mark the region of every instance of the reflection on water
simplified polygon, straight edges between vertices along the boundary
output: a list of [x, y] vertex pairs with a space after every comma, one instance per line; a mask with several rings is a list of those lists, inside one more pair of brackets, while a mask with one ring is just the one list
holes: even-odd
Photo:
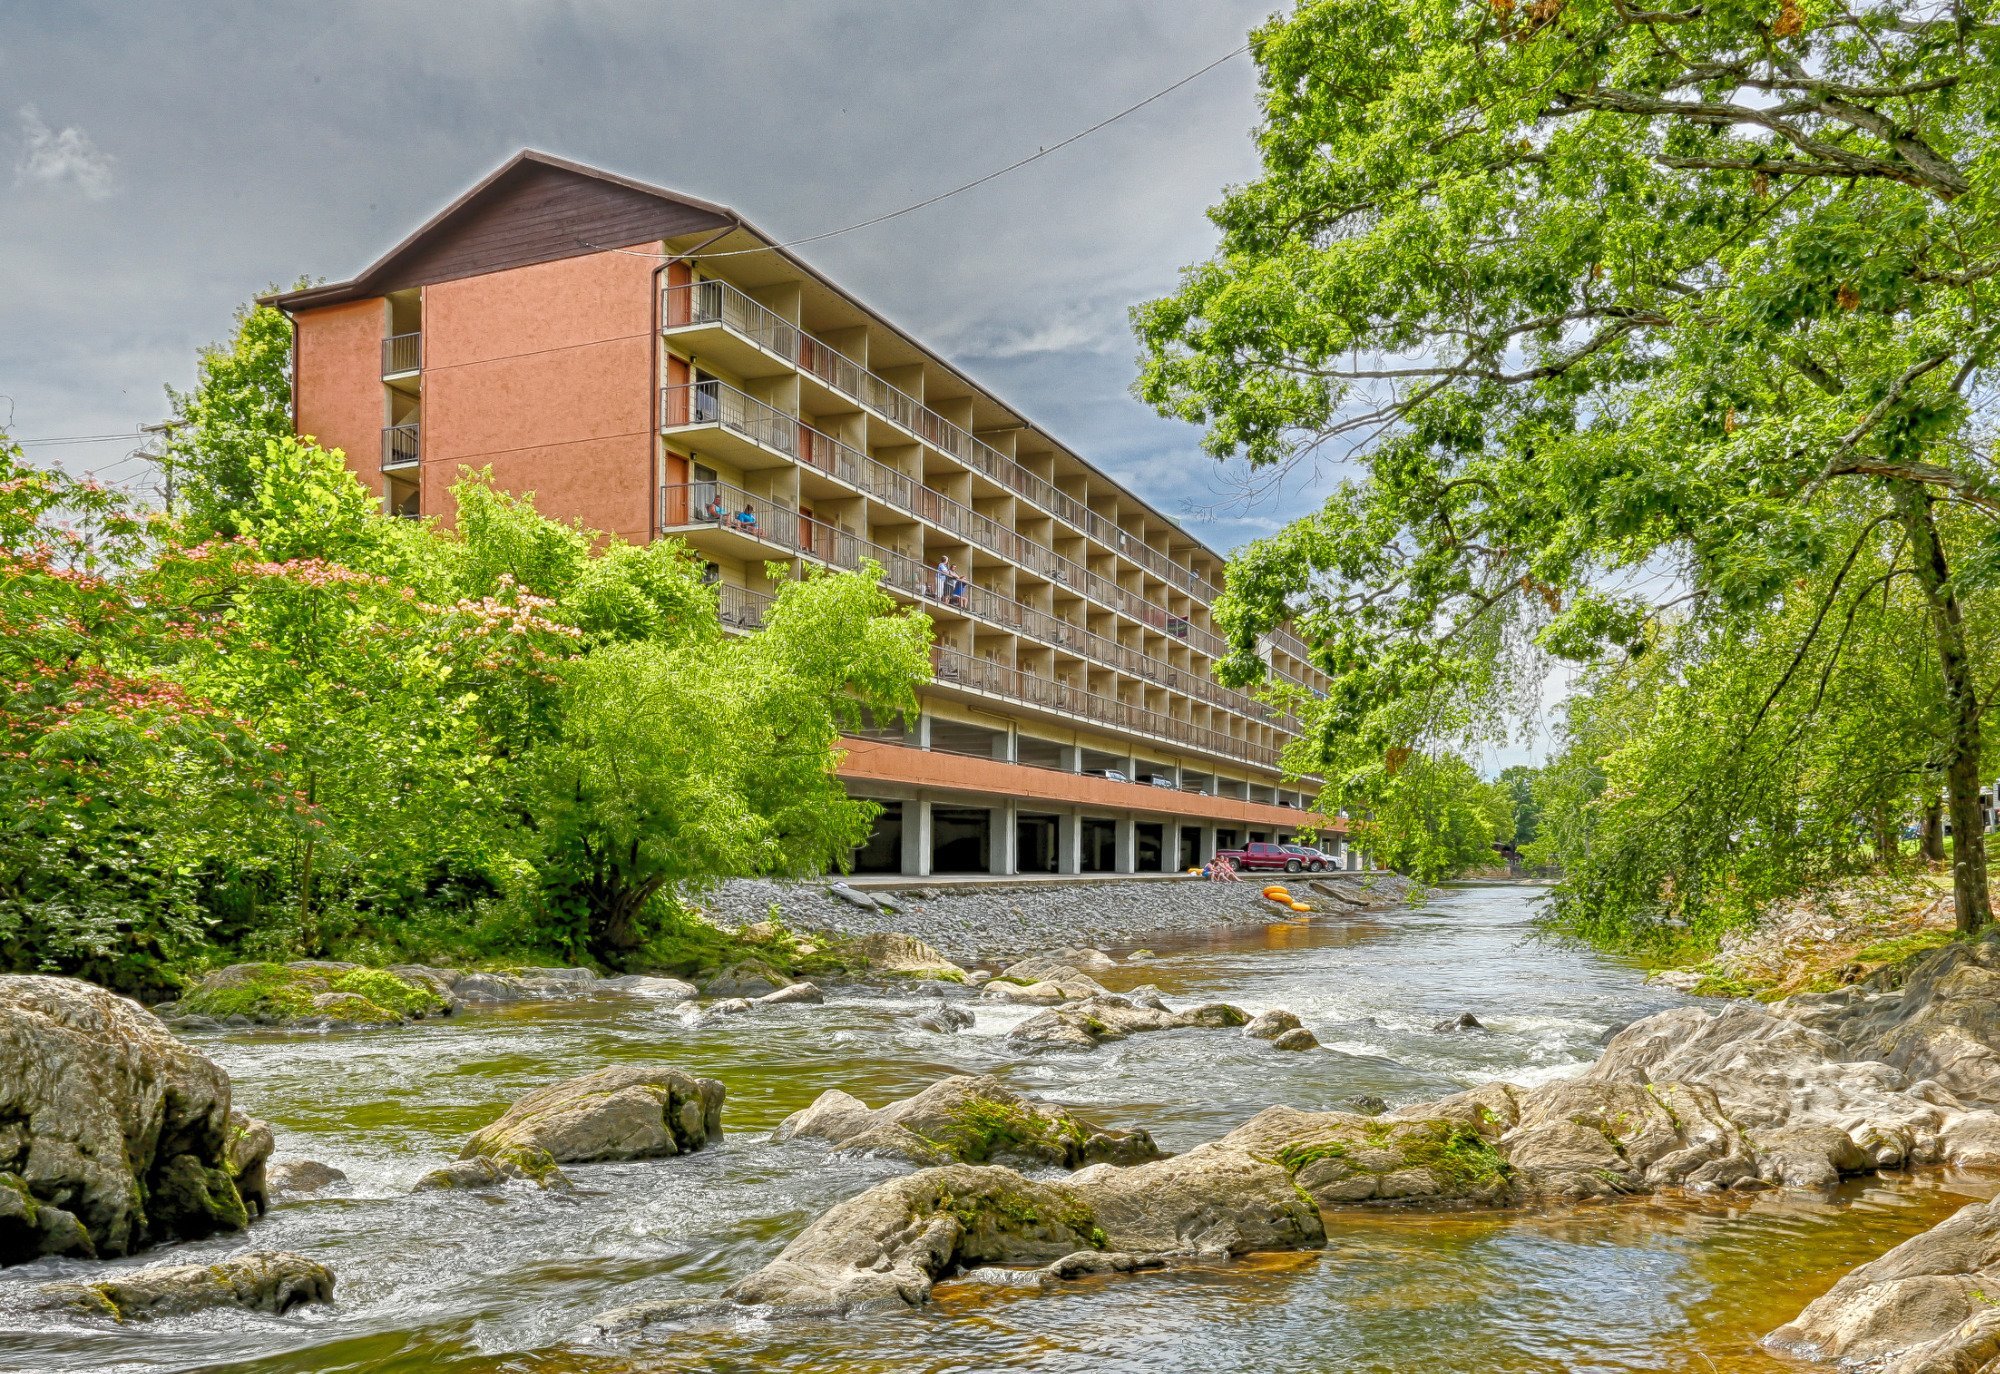
[[[1003, 1036], [1032, 1010], [981, 1005], [972, 1031], [947, 1038], [914, 1027], [919, 993], [839, 995], [827, 1007], [783, 1007], [691, 1030], [651, 1003], [619, 1001], [514, 1008], [401, 1031], [347, 1036], [236, 1034], [203, 1041], [235, 1078], [239, 1104], [277, 1126], [280, 1156], [319, 1158], [349, 1173], [348, 1194], [281, 1206], [252, 1233], [255, 1246], [304, 1250], [336, 1268], [340, 1304], [284, 1317], [208, 1314], [122, 1330], [26, 1315], [24, 1290], [87, 1266], [51, 1260], [0, 1275], [0, 1368], [21, 1370], [442, 1371], [471, 1374], [694, 1370], [935, 1370], [1773, 1371], [1797, 1368], [1754, 1345], [1843, 1273], [1993, 1188], [1935, 1175], [1852, 1183], [1838, 1195], [1632, 1202], [1543, 1215], [1342, 1213], [1330, 1221], [1327, 1251], [1079, 1283], [1049, 1296], [967, 1281], [942, 1284], [932, 1308], [905, 1316], [778, 1324], [746, 1319], [726, 1328], [601, 1344], [590, 1333], [594, 1313], [639, 1299], [710, 1294], [763, 1263], [827, 1204], [898, 1172], [894, 1163], [831, 1157], [811, 1142], [771, 1145], [763, 1135], [786, 1114], [835, 1086], [878, 1104], [954, 1072], [990, 1072], [1115, 1125], [1142, 1125], [1175, 1150], [1221, 1133], [1273, 1101], [1323, 1109], [1362, 1092], [1412, 1102], [1499, 1077], [1526, 1083], [1578, 1070], [1606, 1029], [1680, 1001], [1619, 963], [1528, 938], [1528, 889], [1467, 888], [1420, 910], [1362, 919], [1326, 918], [1166, 943], [1102, 981], [1298, 1012], [1329, 1049], [1287, 1056], [1231, 1033], [1188, 1031], [1141, 1036], [1091, 1052], [1016, 1059]], [[730, 1091], [724, 1148], [670, 1161], [576, 1168], [580, 1196], [409, 1194], [410, 1184], [531, 1086], [610, 1063], [660, 1057], [725, 1081]], [[132, 1263], [217, 1256], [243, 1246], [242, 1237], [171, 1248]], [[1440, 1035], [1429, 1026], [1469, 1009], [1490, 1032]]]

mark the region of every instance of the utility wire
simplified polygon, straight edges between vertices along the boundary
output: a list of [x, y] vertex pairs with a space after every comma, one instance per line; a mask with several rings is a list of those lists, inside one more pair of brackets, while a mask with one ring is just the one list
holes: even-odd
[[[723, 258], [770, 252], [818, 242], [890, 221], [938, 203], [1004, 176], [1093, 134], [1159, 100], [1249, 50], [1247, 42], [1214, 61], [1095, 124], [977, 178], [914, 203], [844, 227], [778, 243], [745, 249], [677, 254], [663, 254], [623, 248], [607, 250], [655, 259], [684, 261]], [[585, 243], [587, 247], [604, 251], [600, 245]]]
[[145, 437], [143, 433], [137, 431], [129, 433], [44, 437], [15, 439], [11, 441], [23, 447], [79, 444], [133, 439]]

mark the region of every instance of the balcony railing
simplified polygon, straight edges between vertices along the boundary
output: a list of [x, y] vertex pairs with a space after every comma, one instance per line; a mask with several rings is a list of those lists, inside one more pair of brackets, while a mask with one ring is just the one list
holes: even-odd
[[727, 283], [712, 280], [671, 285], [663, 289], [662, 316], [664, 331], [699, 324], [721, 324], [937, 450], [947, 454], [1181, 590], [1211, 605], [1218, 591], [1210, 582], [1049, 482], [843, 354]]
[[382, 372], [385, 377], [420, 371], [422, 363], [421, 332], [409, 332], [385, 337], [382, 342]]
[[663, 430], [710, 424], [725, 427], [776, 453], [807, 465], [873, 498], [991, 552], [1212, 657], [1220, 655], [1226, 646], [1220, 637], [1161, 606], [928, 487], [916, 479], [727, 384], [712, 380], [663, 388], [660, 423]]
[[[1183, 744], [1210, 754], [1277, 767], [1280, 751], [1225, 732], [1179, 720], [1167, 714], [1084, 690], [1027, 670], [1013, 668], [942, 646], [933, 646], [932, 667], [940, 684], [980, 691], [1039, 708], [1095, 721], [1120, 730]], [[718, 587], [721, 620], [726, 628], [747, 631], [759, 628], [774, 597], [732, 585]]]
[[382, 469], [387, 470], [416, 464], [419, 460], [419, 423], [407, 423], [385, 427], [382, 432]]
[[916, 600], [934, 602], [1083, 659], [1294, 734], [1298, 723], [1242, 692], [1216, 684], [1207, 674], [1162, 660], [1068, 620], [965, 580], [963, 591], [953, 588], [921, 557], [871, 541], [800, 512], [793, 507], [722, 481], [667, 485], [662, 488], [661, 525], [664, 530], [712, 525], [778, 549], [843, 569], [854, 569], [870, 558], [884, 570], [884, 581], [893, 589]]

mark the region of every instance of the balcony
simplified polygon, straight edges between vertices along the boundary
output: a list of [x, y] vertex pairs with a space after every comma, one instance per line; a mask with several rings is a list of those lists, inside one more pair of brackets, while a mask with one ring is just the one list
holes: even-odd
[[[664, 287], [661, 318], [663, 334], [698, 337], [704, 351], [727, 362], [741, 354], [757, 357], [752, 376], [797, 368], [808, 395], [858, 405], [938, 451], [947, 454], [1104, 546], [1147, 569], [1168, 584], [1211, 605], [1218, 591], [1212, 584], [1040, 477], [843, 354], [725, 282], [701, 281]], [[783, 369], [770, 367], [774, 358]]]
[[[937, 684], [998, 697], [1059, 716], [1085, 719], [1119, 730], [1177, 744], [1211, 755], [1277, 768], [1280, 751], [1275, 747], [1252, 743], [1222, 731], [1197, 725], [1031, 673], [975, 657], [943, 646], [934, 646], [931, 657]], [[746, 633], [759, 628], [774, 597], [726, 584], [718, 588], [720, 620], [726, 629]]]
[[1186, 643], [1199, 652], [1218, 657], [1226, 647], [1220, 637], [1025, 537], [758, 399], [717, 380], [667, 387], [662, 391], [661, 424], [663, 433], [682, 434], [707, 429], [702, 446], [749, 470], [767, 469], [787, 458], [980, 547], [1043, 578]]
[[663, 531], [712, 531], [707, 538], [729, 555], [753, 563], [777, 553], [807, 558], [848, 571], [870, 559], [883, 569], [883, 581], [895, 592], [947, 614], [958, 613], [1126, 675], [1295, 734], [1297, 722], [1240, 691], [1217, 684], [1204, 672], [1183, 668], [1096, 633], [1068, 619], [968, 582], [961, 593], [948, 591], [926, 559], [903, 550], [880, 545], [802, 513], [788, 505], [718, 481], [663, 486], [660, 523]]
[[390, 471], [416, 466], [420, 462], [419, 423], [407, 423], [385, 427], [382, 432], [382, 471]]
[[413, 376], [422, 369], [422, 333], [414, 331], [388, 336], [382, 340], [382, 375], [385, 381]]

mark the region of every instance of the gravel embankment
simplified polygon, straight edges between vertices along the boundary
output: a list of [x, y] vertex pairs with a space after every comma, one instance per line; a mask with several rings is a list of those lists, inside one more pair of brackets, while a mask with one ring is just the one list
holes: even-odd
[[1273, 875], [1225, 885], [1201, 880], [1051, 883], [965, 887], [917, 884], [891, 891], [871, 890], [897, 904], [896, 913], [862, 910], [830, 894], [828, 883], [788, 883], [746, 879], [729, 882], [706, 905], [713, 919], [724, 925], [759, 921], [776, 913], [794, 930], [830, 930], [850, 935], [896, 932], [916, 936], [960, 964], [1005, 958], [1070, 946], [1136, 945], [1161, 935], [1193, 933], [1230, 925], [1269, 922], [1279, 914], [1259, 893], [1268, 881], [1278, 881], [1323, 912], [1358, 909], [1313, 889], [1316, 881], [1352, 894], [1362, 905], [1389, 906], [1404, 901], [1409, 884], [1392, 873], [1326, 877]]

